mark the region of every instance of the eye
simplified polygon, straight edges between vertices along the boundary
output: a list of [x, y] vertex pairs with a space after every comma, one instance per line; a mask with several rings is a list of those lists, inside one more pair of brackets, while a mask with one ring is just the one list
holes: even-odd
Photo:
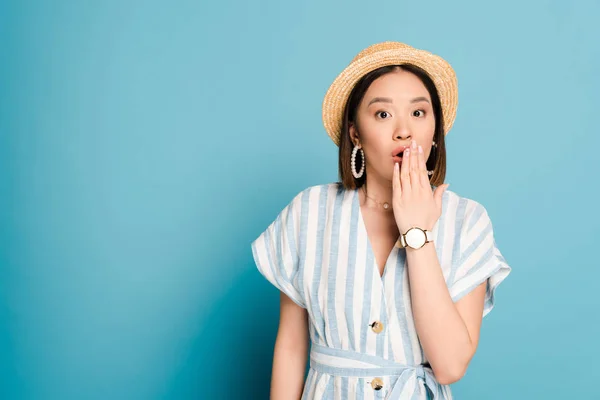
[[[420, 116], [424, 116], [425, 115], [425, 111], [423, 110], [417, 110], [412, 114], [418, 117]], [[415, 115], [416, 113], [420, 113], [420, 115]]]
[[386, 119], [390, 117], [392, 115], [385, 111], [379, 111], [375, 114], [378, 115], [383, 119]]

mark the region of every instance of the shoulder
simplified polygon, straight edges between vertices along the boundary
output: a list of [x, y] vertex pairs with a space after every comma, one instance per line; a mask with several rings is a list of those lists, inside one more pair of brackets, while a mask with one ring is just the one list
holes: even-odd
[[462, 223], [473, 223], [473, 221], [481, 219], [481, 218], [488, 219], [488, 213], [486, 207], [480, 202], [476, 200], [447, 189], [444, 193], [442, 199], [442, 215], [446, 221], [451, 220], [459, 225]]
[[324, 196], [330, 193], [343, 193], [345, 190], [343, 186], [340, 182], [331, 182], [333, 183], [328, 183], [313, 185], [306, 188], [297, 193], [292, 202], [310, 201], [312, 197], [312, 199], [317, 199], [321, 196]]
[[328, 221], [330, 215], [332, 215], [337, 208], [350, 203], [347, 195], [349, 191], [339, 182], [333, 182], [322, 184], [312, 185], [301, 190], [297, 193], [288, 205], [288, 208], [299, 218], [306, 220], [311, 220]]
[[341, 183], [339, 182], [330, 182], [332, 183], [327, 183], [314, 185], [306, 188], [299, 193], [299, 194], [303, 194], [305, 193], [309, 194], [317, 192], [329, 191], [330, 190], [342, 190], [344, 189]]
[[466, 210], [485, 210], [484, 205], [480, 202], [474, 199], [465, 196], [448, 189], [443, 193], [443, 202], [446, 205], [456, 205], [456, 207], [464, 208]]
[[475, 200], [470, 198], [449, 189], [447, 189], [444, 193], [443, 195], [443, 199], [448, 202], [460, 202], [472, 204], [480, 204]]
[[322, 201], [323, 197], [327, 197], [327, 194], [334, 192], [341, 193], [344, 191], [343, 187], [340, 183], [334, 182], [336, 183], [328, 183], [309, 186], [299, 191], [291, 198], [280, 212], [280, 216], [290, 214], [290, 213], [298, 215], [303, 212], [313, 213], [316, 206], [317, 210], [319, 205]]

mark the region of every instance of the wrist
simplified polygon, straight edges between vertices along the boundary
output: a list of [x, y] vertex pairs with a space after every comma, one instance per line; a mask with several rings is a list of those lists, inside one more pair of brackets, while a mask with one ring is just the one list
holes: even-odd
[[429, 231], [431, 232], [433, 228], [428, 225], [430, 224], [420, 224], [416, 223], [418, 224], [404, 225], [398, 225], [400, 234], [406, 234], [408, 230], [409, 230], [414, 227]]

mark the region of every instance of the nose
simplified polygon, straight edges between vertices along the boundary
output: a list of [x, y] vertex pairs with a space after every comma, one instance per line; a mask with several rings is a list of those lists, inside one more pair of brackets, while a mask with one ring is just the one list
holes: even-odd
[[399, 121], [394, 132], [394, 138], [397, 140], [407, 140], [411, 138], [410, 129], [409, 131], [408, 124], [405, 122]]

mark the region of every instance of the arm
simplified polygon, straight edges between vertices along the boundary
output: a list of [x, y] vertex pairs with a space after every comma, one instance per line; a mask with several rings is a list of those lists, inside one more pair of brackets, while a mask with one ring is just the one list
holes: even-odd
[[430, 242], [420, 249], [406, 248], [413, 315], [416, 329], [424, 351], [431, 365], [436, 377], [441, 384], [449, 384], [457, 381], [462, 378], [472, 357], [475, 353], [478, 343], [483, 311], [486, 282], [482, 283], [475, 289], [455, 303], [451, 299], [435, 249], [434, 243]]
[[306, 310], [295, 303], [281, 291], [280, 298], [280, 321], [275, 345], [274, 354], [271, 387], [271, 400], [301, 399], [302, 394], [306, 367], [308, 347], [308, 318]]
[[[436, 252], [434, 244], [431, 242], [419, 249], [406, 248], [413, 317], [416, 329], [424, 351], [438, 381], [442, 384], [450, 384], [462, 378], [472, 357], [476, 351], [483, 314], [486, 286], [485, 281], [454, 304], [445, 280]], [[442, 213], [442, 195], [448, 185], [438, 186], [433, 194], [429, 182], [423, 149], [420, 145], [417, 152], [417, 143], [413, 140], [411, 149], [406, 149], [402, 164], [402, 171], [395, 163], [393, 178], [393, 207], [399, 231], [403, 233], [412, 226], [420, 226], [430, 230]]]

